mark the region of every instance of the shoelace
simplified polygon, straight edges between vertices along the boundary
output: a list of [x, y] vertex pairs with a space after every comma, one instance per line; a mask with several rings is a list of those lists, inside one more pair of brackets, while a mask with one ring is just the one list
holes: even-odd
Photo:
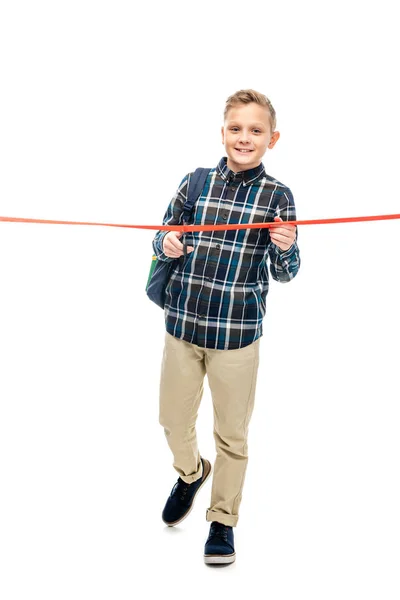
[[225, 543], [227, 540], [227, 536], [228, 530], [227, 526], [224, 525], [217, 522], [213, 522], [210, 531], [210, 537], [218, 537], [222, 538]]
[[181, 478], [178, 478], [178, 480], [174, 486], [173, 491], [172, 489], [171, 495], [173, 495], [180, 496], [180, 500], [185, 500], [185, 496], [188, 490], [189, 484], [185, 483]]

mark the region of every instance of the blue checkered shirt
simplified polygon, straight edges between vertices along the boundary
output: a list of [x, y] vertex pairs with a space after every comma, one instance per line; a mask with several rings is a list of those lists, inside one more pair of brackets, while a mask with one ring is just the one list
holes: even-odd
[[[167, 231], [158, 231], [153, 241], [153, 249], [158, 259], [168, 261], [176, 260], [176, 264], [167, 287], [164, 312], [166, 329], [171, 335], [202, 347], [223, 350], [237, 349], [252, 343], [263, 334], [262, 325], [269, 285], [268, 262], [272, 279], [281, 282], [287, 282], [294, 278], [301, 266], [296, 232], [296, 241], [287, 251], [283, 251], [270, 241], [269, 228], [186, 233], [187, 245], [195, 248], [186, 258], [172, 259], [164, 254], [162, 244]], [[217, 225], [229, 223], [260, 223], [273, 221], [275, 216], [280, 216], [284, 221], [296, 219], [294, 200], [290, 189], [266, 173], [263, 163], [252, 169], [235, 173], [227, 167], [227, 158], [223, 157], [215, 168], [211, 169], [202, 192], [194, 207], [190, 223], [198, 225]], [[188, 183], [192, 173], [188, 173], [182, 180], [164, 215], [163, 225], [181, 225], [183, 206], [187, 196]]]

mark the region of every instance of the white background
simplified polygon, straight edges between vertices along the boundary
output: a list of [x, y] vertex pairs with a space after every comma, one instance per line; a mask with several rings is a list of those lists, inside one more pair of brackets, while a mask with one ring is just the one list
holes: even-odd
[[[205, 520], [211, 485], [203, 490], [190, 517], [175, 529], [165, 528], [159, 515], [177, 475], [158, 418], [158, 381], [164, 337], [163, 312], [145, 296], [154, 232], [130, 229], [0, 223], [0, 500], [1, 600], [52, 599], [202, 598], [207, 597], [330, 600], [400, 599], [399, 440], [399, 221], [336, 225], [303, 226], [299, 232], [302, 266], [297, 278], [286, 286], [272, 281], [267, 305], [256, 401], [249, 437], [250, 458], [239, 523], [235, 531], [237, 563], [221, 570], [204, 566], [202, 554], [209, 527]], [[276, 109], [281, 140], [263, 159], [267, 172], [293, 189], [299, 219], [399, 213], [398, 142], [400, 134], [398, 72], [399, 41], [394, 2], [201, 2], [142, 3], [80, 0], [27, 2], [4, 0], [0, 14], [0, 216], [158, 225], [183, 175], [199, 166], [214, 167], [224, 153], [219, 131], [226, 97], [248, 86], [268, 95]], [[207, 385], [197, 423], [202, 455], [214, 460], [211, 399]]]

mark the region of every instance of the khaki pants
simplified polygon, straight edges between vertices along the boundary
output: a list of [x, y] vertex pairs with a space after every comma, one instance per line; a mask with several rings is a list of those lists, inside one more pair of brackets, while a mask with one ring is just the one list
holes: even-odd
[[214, 436], [217, 454], [214, 467], [211, 497], [211, 505], [207, 511], [206, 521], [216, 521], [231, 526], [236, 526], [248, 459], [247, 448], [248, 427], [253, 410], [259, 357], [259, 339], [244, 348], [232, 350], [218, 350], [203, 348], [174, 337], [166, 332], [161, 372], [160, 391], [160, 423], [164, 428], [167, 441], [174, 457], [174, 467], [184, 481], [190, 484], [202, 476], [202, 465], [198, 448], [195, 428], [198, 411], [203, 392], [203, 381], [206, 373], [212, 397], [214, 414]]

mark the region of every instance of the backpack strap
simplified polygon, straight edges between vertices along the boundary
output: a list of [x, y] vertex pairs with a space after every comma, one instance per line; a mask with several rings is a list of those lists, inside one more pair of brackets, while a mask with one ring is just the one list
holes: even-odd
[[[208, 175], [211, 169], [207, 168], [197, 168], [190, 178], [189, 182], [187, 199], [184, 205], [183, 210], [183, 223], [187, 224], [190, 218], [192, 211], [194, 205], [202, 191], [206, 181]], [[187, 255], [187, 247], [185, 238], [185, 234], [183, 234], [182, 238], [184, 257], [185, 259]]]
[[183, 208], [183, 218], [184, 224], [188, 224], [193, 207], [199, 196], [205, 184], [210, 169], [206, 168], [197, 168], [190, 178], [189, 182], [187, 199]]

